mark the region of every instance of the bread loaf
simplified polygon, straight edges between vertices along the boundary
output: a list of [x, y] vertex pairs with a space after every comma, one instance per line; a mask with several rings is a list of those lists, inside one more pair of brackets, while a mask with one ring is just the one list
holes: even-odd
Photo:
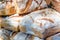
[[10, 1], [12, 0], [8, 1], [10, 0], [4, 0], [4, 1], [0, 3], [0, 16], [2, 16], [11, 15], [16, 13], [16, 10], [13, 4], [14, 3]]
[[[19, 29], [19, 22], [22, 18], [22, 16], [12, 16], [14, 15], [10, 16], [5, 18], [4, 19], [2, 23], [2, 27], [5, 29], [14, 31], [18, 31]], [[4, 24], [4, 25], [3, 26], [3, 24]]]
[[44, 40], [42, 39], [41, 39], [32, 35], [29, 35], [22, 32], [17, 33], [13, 38], [12, 36], [11, 40]]
[[[25, 16], [19, 24], [20, 24], [19, 27], [21, 32], [23, 32], [37, 36], [41, 38], [44, 38], [48, 36], [56, 33], [56, 32], [60, 32], [60, 14], [54, 10], [52, 9], [45, 9], [43, 10], [39, 10], [31, 13]], [[51, 33], [52, 31], [52, 34], [49, 33]], [[53, 30], [54, 30], [55, 31], [53, 31]]]
[[22, 0], [13, 0], [16, 8], [17, 9], [17, 13], [21, 14], [25, 14], [29, 12], [30, 12], [41, 9], [47, 7], [46, 1], [44, 0], [24, 0], [26, 1]]

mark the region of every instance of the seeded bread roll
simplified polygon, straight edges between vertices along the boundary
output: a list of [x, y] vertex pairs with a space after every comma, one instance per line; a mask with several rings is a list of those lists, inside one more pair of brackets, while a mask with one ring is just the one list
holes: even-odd
[[60, 40], [60, 33], [53, 35], [47, 38], [46, 40]]
[[39, 38], [31, 35], [26, 34], [24, 33], [20, 32], [18, 33], [10, 39], [13, 40], [43, 40]]
[[[51, 9], [47, 8], [49, 9], [40, 10], [33, 12], [25, 16], [24, 17], [20, 23], [19, 24], [20, 31], [23, 32], [37, 36], [41, 38], [45, 38], [45, 37], [49, 36], [58, 32], [60, 32], [60, 14], [54, 10], [52, 9]], [[53, 30], [54, 30], [54, 31], [53, 32]]]
[[15, 14], [16, 12], [13, 2], [12, 2], [8, 0], [9, 1], [6, 0], [2, 2], [0, 2], [0, 16], [3, 16]]
[[9, 31], [2, 29], [0, 29], [0, 40], [11, 40], [9, 38], [10, 36]]
[[17, 11], [17, 13], [22, 14], [26, 14], [26, 13], [34, 11], [40, 9], [47, 7], [46, 1], [44, 0], [13, 0], [15, 5], [15, 7]]

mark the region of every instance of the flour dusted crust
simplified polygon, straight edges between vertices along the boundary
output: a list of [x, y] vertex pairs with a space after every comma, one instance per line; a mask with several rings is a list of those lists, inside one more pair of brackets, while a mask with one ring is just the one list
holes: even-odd
[[10, 39], [13, 40], [43, 40], [35, 36], [26, 34], [22, 32], [17, 33], [13, 38]]
[[[22, 16], [19, 16], [16, 14], [5, 18], [4, 19], [2, 23], [2, 27], [6, 29], [14, 31], [18, 31], [18, 28], [20, 20], [22, 20]], [[16, 17], [16, 15], [17, 15], [17, 16]], [[4, 25], [3, 26], [3, 24], [4, 24]]]
[[19, 14], [23, 14], [36, 10], [47, 7], [46, 1], [44, 0], [24, 0], [26, 1], [22, 0], [15, 0], [14, 4], [15, 2], [15, 6], [17, 9]]
[[10, 1], [12, 0], [4, 0], [4, 1], [0, 3], [0, 16], [2, 16], [11, 15], [16, 13], [16, 10], [13, 4], [14, 3]]
[[60, 33], [53, 35], [45, 39], [48, 40], [60, 40]]
[[[21, 24], [19, 25], [20, 31], [30, 34], [37, 36], [41, 38], [43, 38], [51, 35], [56, 33], [59, 32], [60, 32], [60, 26], [59, 28], [60, 24], [60, 14], [54, 10], [49, 8], [50, 9], [39, 10], [31, 13], [23, 17], [22, 21], [18, 24]], [[55, 30], [53, 31], [51, 30]], [[50, 33], [52, 32], [52, 34]]]
[[9, 37], [9, 31], [2, 29], [0, 29], [0, 40], [10, 40]]

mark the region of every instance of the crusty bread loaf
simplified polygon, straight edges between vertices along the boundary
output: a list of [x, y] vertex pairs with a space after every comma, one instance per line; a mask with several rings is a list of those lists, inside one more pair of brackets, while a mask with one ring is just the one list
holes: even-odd
[[16, 8], [17, 9], [17, 13], [21, 14], [25, 14], [29, 12], [30, 12], [41, 9], [47, 7], [46, 1], [44, 0], [24, 0], [26, 1], [22, 0], [13, 0]]
[[12, 2], [10, 1], [4, 0], [6, 1], [4, 1], [0, 3], [0, 16], [2, 16], [11, 15], [16, 13], [16, 10]]
[[[20, 24], [19, 27], [21, 32], [23, 32], [37, 36], [41, 38], [44, 38], [51, 35], [56, 33], [59, 32], [60, 32], [59, 28], [60, 30], [60, 14], [54, 10], [52, 9], [45, 9], [43, 10], [39, 10], [31, 13], [25, 16], [24, 17], [20, 23], [18, 24]], [[52, 31], [52, 34], [49, 33], [51, 33]], [[53, 31], [53, 30], [54, 30], [55, 31]], [[45, 35], [46, 35], [47, 36], [45, 36]]]
[[21, 18], [22, 20], [22, 17], [20, 16], [11, 16], [9, 17], [4, 18], [3, 23], [2, 21], [2, 26], [5, 30], [6, 29], [14, 31], [18, 31], [19, 29], [18, 25], [19, 27], [19, 22]]

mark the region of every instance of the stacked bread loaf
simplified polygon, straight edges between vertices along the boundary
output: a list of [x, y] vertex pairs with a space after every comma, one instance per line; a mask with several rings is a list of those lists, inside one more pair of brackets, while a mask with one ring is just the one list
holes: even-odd
[[[0, 40], [60, 40], [60, 35], [59, 37], [60, 33], [60, 11], [59, 7], [60, 9], [59, 4], [59, 0], [1, 0], [0, 3]], [[51, 3], [53, 5], [50, 5]], [[48, 7], [50, 6], [51, 8]], [[58, 6], [58, 10], [57, 8]]]

